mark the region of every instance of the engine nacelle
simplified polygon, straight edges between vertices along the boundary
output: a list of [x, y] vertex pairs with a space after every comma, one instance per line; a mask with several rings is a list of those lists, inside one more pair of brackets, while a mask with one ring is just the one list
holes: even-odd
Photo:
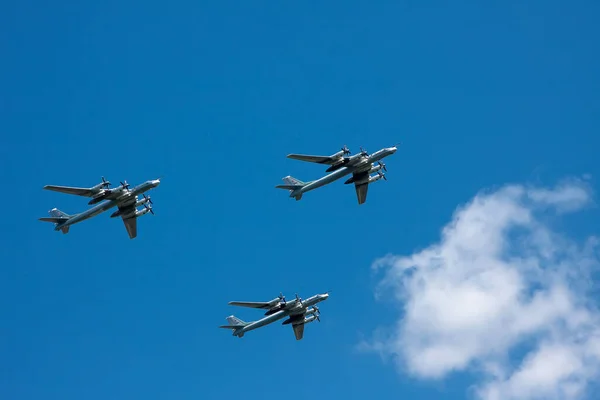
[[88, 203], [88, 205], [92, 205], [100, 202], [106, 198], [106, 197], [110, 192], [111, 191], [101, 190], [99, 193], [95, 194], [92, 198]]
[[372, 164], [372, 168], [370, 169], [369, 174], [376, 172], [382, 169], [383, 167], [383, 165], [381, 164], [376, 165]]
[[310, 308], [304, 313], [307, 315], [309, 315], [314, 314], [318, 312], [318, 310], [314, 308]]
[[117, 214], [117, 215], [121, 215], [123, 219], [129, 219], [127, 218], [137, 217], [138, 215], [137, 216], [138, 211], [136, 210], [132, 211], [129, 211], [131, 212]]
[[276, 305], [271, 308], [265, 312], [265, 316], [271, 315], [284, 309], [285, 309], [286, 305], [282, 303], [277, 305]]
[[346, 163], [344, 159], [341, 159], [340, 161], [333, 164], [328, 168], [327, 167], [326, 172], [331, 172], [337, 170], [346, 165]]
[[148, 197], [145, 198], [143, 198], [137, 201], [136, 202], [134, 206], [135, 207], [137, 207], [146, 203], [151, 199]]
[[314, 321], [317, 317], [316, 315], [312, 315], [307, 317], [304, 319], [304, 324], [306, 324]]
[[330, 156], [332, 158], [339, 158], [343, 157], [344, 153], [345, 154], [343, 150], [341, 150]]
[[135, 212], [135, 216], [138, 217], [139, 217], [148, 213], [152, 209], [148, 208], [144, 208], [144, 209], [138, 211], [137, 209]]
[[114, 212], [109, 216], [112, 218], [119, 216], [121, 214], [121, 210], [118, 210]]
[[347, 165], [351, 166], [356, 164], [363, 160], [364, 155], [362, 153], [358, 153], [348, 158], [348, 160]]
[[379, 180], [383, 178], [384, 176], [383, 174], [379, 174], [375, 176], [370, 176], [369, 179], [369, 183], [371, 183]]

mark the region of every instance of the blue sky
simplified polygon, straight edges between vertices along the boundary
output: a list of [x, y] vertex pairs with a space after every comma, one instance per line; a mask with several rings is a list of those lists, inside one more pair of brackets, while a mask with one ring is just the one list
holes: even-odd
[[[379, 328], [402, 324], [402, 300], [374, 297], [381, 279], [370, 266], [386, 254], [409, 255], [440, 240], [440, 230], [451, 221], [454, 210], [482, 190], [512, 183], [550, 188], [564, 179], [585, 177], [590, 198], [597, 189], [600, 116], [599, 4], [591, 1], [568, 1], [438, 2], [191, 2], [38, 2], [26, 0], [3, 4], [0, 8], [0, 165], [5, 214], [0, 235], [0, 397], [8, 399], [216, 399], [241, 394], [248, 399], [367, 398], [371, 397], [470, 399], [482, 372], [465, 366], [434, 380], [404, 369], [402, 357], [381, 357], [360, 347]], [[138, 220], [139, 237], [130, 241], [121, 222], [102, 215], [73, 227], [67, 236], [52, 231], [52, 225], [36, 221], [54, 206], [72, 214], [88, 207], [84, 199], [41, 190], [44, 184], [91, 186], [102, 177], [134, 184], [161, 176], [163, 184], [151, 193], [156, 214]], [[306, 181], [322, 175], [323, 167], [286, 159], [290, 152], [331, 154], [346, 143], [354, 153], [363, 145], [369, 152], [402, 141], [397, 154], [387, 159], [388, 181], [373, 184], [366, 204], [358, 207], [353, 189], [338, 182], [294, 200], [273, 187], [289, 174]], [[281, 292], [305, 297], [331, 289], [332, 295], [321, 307], [321, 323], [308, 324], [303, 341], [295, 342], [291, 328], [275, 324], [237, 339], [218, 327], [232, 313], [247, 321], [261, 314], [228, 306], [230, 300], [269, 300]], [[552, 227], [578, 243], [598, 232], [599, 210], [590, 205], [581, 213], [553, 218]]]

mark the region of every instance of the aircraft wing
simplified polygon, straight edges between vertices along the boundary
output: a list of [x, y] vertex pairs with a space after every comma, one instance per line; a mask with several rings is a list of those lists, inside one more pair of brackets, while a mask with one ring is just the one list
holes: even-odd
[[137, 218], [135, 217], [131, 217], [129, 218], [122, 218], [126, 229], [131, 240], [137, 236]]
[[48, 190], [64, 193], [88, 197], [92, 197], [93, 194], [90, 188], [69, 187], [65, 186], [47, 185], [42, 188]]
[[[366, 202], [369, 184], [367, 183], [355, 183], [355, 187], [358, 203], [358, 204], [362, 204]], [[359, 173], [355, 173], [353, 174], [355, 181], [359, 181], [369, 176], [369, 172], [361, 172]]]
[[133, 216], [134, 217], [124, 217], [136, 208], [133, 204], [132, 204], [124, 207], [117, 207], [122, 211], [121, 216], [130, 239], [134, 239], [137, 235], [137, 217]]
[[294, 335], [295, 333], [296, 340], [301, 340], [303, 337], [305, 324], [306, 323], [302, 322], [301, 323], [293, 325]]
[[341, 160], [340, 158], [327, 156], [310, 155], [294, 154], [290, 154], [286, 157], [289, 158], [309, 162], [331, 165]]
[[234, 301], [227, 303], [230, 305], [245, 307], [261, 309], [269, 309], [270, 307], [268, 302], [245, 302]]

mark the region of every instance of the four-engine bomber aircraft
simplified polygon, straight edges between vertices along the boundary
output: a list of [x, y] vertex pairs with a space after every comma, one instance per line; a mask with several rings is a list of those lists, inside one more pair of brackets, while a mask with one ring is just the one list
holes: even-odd
[[226, 318], [229, 324], [218, 327], [220, 328], [231, 329], [234, 336], [241, 338], [247, 332], [269, 324], [286, 317], [290, 317], [281, 324], [291, 324], [297, 341], [303, 338], [305, 324], [312, 322], [316, 319], [320, 322], [319, 314], [320, 312], [316, 305], [318, 303], [325, 300], [329, 297], [328, 293], [315, 295], [303, 301], [296, 293], [296, 298], [288, 302], [281, 293], [279, 297], [267, 302], [240, 302], [234, 301], [228, 303], [231, 305], [262, 309], [268, 310], [265, 313], [266, 317], [256, 321], [248, 322], [243, 321], [233, 315]]
[[[110, 218], [121, 216], [130, 238], [137, 237], [137, 218], [150, 212], [154, 214], [151, 206], [152, 202], [144, 193], [160, 185], [160, 179], [150, 180], [130, 189], [126, 181], [116, 188], [109, 188], [111, 184], [102, 177], [102, 182], [90, 188], [84, 188], [48, 185], [43, 189], [92, 198], [87, 204], [96, 206], [79, 214], [69, 215], [55, 208], [49, 211], [50, 216], [39, 220], [54, 223], [56, 231], [60, 230], [65, 234], [69, 232], [70, 226], [95, 216], [116, 206], [118, 210], [113, 213]], [[344, 146], [339, 152], [329, 156], [320, 156], [296, 154], [288, 154], [288, 158], [328, 165], [327, 171], [329, 174], [319, 179], [305, 183], [290, 176], [283, 178], [285, 184], [276, 186], [278, 188], [289, 190], [290, 196], [300, 200], [304, 193], [328, 184], [347, 175], [353, 174], [344, 184], [354, 183], [359, 205], [366, 201], [369, 184], [386, 177], [380, 170], [387, 171], [386, 166], [380, 160], [396, 152], [397, 146], [382, 149], [370, 155], [363, 149], [352, 157], [348, 148]], [[316, 304], [327, 299], [329, 293], [315, 295], [305, 300], [298, 297], [288, 302], [282, 294], [269, 302], [229, 302], [230, 305], [241, 306], [266, 310], [264, 318], [247, 323], [232, 315], [227, 318], [228, 324], [218, 327], [232, 330], [232, 335], [242, 338], [245, 333], [287, 317], [282, 325], [291, 324], [297, 341], [303, 338], [305, 324], [319, 320], [320, 311]], [[141, 210], [136, 209], [141, 204], [145, 208]], [[138, 199], [138, 195], [142, 195], [143, 199]], [[371, 176], [374, 171], [378, 175]]]
[[[154, 213], [151, 206], [145, 203], [153, 204], [149, 196], [148, 198], [144, 193], [156, 187], [160, 184], [160, 179], [146, 181], [130, 190], [126, 181], [122, 182], [120, 186], [110, 189], [110, 183], [102, 177], [102, 182], [90, 188], [82, 188], [50, 185], [44, 186], [44, 189], [64, 193], [77, 195], [91, 198], [88, 204], [92, 205], [103, 201], [108, 200], [81, 213], [73, 215], [69, 215], [55, 208], [49, 211], [50, 217], [39, 218], [42, 221], [55, 223], [55, 231], [61, 230], [65, 234], [69, 232], [70, 226], [95, 216], [116, 206], [119, 208], [110, 217], [121, 216], [131, 240], [137, 236], [137, 218], [149, 212]], [[136, 208], [141, 205], [145, 206], [141, 211]], [[140, 194], [144, 197], [138, 200]]]
[[[328, 184], [352, 173], [352, 177], [345, 181], [345, 184], [354, 183], [359, 205], [364, 203], [367, 198], [368, 185], [383, 178], [387, 180], [381, 170], [382, 169], [387, 172], [387, 168], [380, 160], [396, 152], [398, 147], [394, 146], [381, 149], [370, 155], [366, 151], [361, 148], [360, 153], [352, 156], [348, 148], [345, 146], [338, 152], [329, 156], [320, 156], [296, 154], [288, 154], [288, 158], [315, 163], [331, 165], [326, 171], [331, 173], [319, 179], [308, 182], [303, 182], [290, 176], [283, 177], [285, 184], [276, 186], [276, 188], [285, 189], [289, 190], [290, 196], [298, 200], [302, 199], [303, 194], [307, 192]], [[377, 175], [371, 176], [372, 172], [377, 172]]]

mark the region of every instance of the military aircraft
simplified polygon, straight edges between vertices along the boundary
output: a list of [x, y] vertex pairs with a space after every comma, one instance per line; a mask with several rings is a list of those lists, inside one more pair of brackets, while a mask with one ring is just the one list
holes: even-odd
[[[327, 175], [319, 179], [308, 182], [303, 182], [291, 176], [287, 176], [282, 179], [286, 184], [276, 186], [276, 188], [289, 190], [290, 196], [297, 200], [301, 199], [304, 193], [321, 187], [352, 173], [352, 177], [346, 180], [345, 184], [354, 183], [359, 205], [364, 203], [367, 198], [368, 185], [381, 179], [388, 180], [381, 171], [382, 169], [387, 172], [387, 168], [380, 160], [396, 152], [398, 147], [394, 146], [381, 149], [370, 155], [363, 149], [355, 155], [349, 156], [351, 153], [345, 145], [339, 152], [329, 156], [320, 156], [297, 154], [290, 154], [286, 157], [293, 159], [321, 164], [330, 165], [326, 172], [332, 172]], [[369, 175], [377, 171], [377, 175]]]
[[245, 322], [232, 315], [226, 318], [229, 324], [218, 327], [220, 328], [231, 329], [233, 335], [241, 338], [247, 332], [272, 323], [283, 318], [290, 317], [281, 324], [285, 325], [292, 324], [296, 340], [301, 340], [303, 337], [305, 324], [312, 322], [316, 319], [320, 322], [319, 316], [320, 312], [316, 304], [327, 299], [330, 295], [327, 293], [315, 295], [303, 301], [296, 293], [296, 298], [288, 302], [281, 293], [279, 297], [267, 302], [242, 302], [234, 301], [228, 303], [231, 305], [261, 309], [266, 310], [264, 318], [250, 322]]
[[[95, 216], [116, 206], [118, 210], [113, 213], [110, 218], [121, 216], [131, 240], [137, 236], [137, 218], [149, 212], [155, 214], [151, 207], [152, 201], [144, 193], [160, 185], [160, 179], [149, 180], [131, 189], [127, 182], [120, 182], [120, 186], [110, 189], [110, 183], [102, 177], [102, 182], [90, 188], [84, 188], [48, 185], [44, 186], [44, 189], [64, 193], [77, 195], [91, 198], [88, 204], [92, 205], [107, 200], [79, 214], [71, 215], [67, 214], [55, 208], [49, 211], [50, 217], [39, 218], [38, 220], [55, 223], [55, 231], [61, 230], [65, 234], [69, 233], [70, 226]], [[141, 211], [136, 208], [141, 205], [145, 206]], [[140, 194], [144, 197], [138, 200]]]

